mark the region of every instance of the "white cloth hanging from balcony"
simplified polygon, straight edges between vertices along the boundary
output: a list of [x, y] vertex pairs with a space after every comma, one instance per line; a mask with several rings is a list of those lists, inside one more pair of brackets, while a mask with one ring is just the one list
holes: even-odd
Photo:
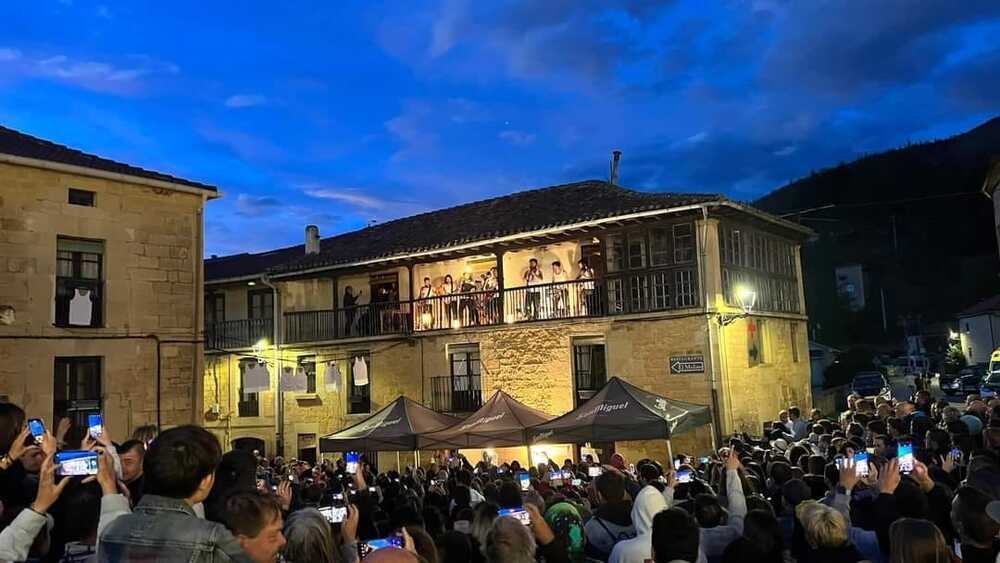
[[257, 362], [249, 365], [243, 374], [243, 392], [246, 394], [266, 391], [270, 389], [270, 375], [266, 364]]
[[282, 368], [280, 380], [280, 388], [282, 391], [295, 392], [306, 392], [308, 387], [306, 374], [304, 369], [300, 366], [298, 367], [286, 366]]
[[355, 358], [352, 370], [354, 383], [354, 387], [361, 387], [369, 384], [369, 380], [368, 367], [363, 357], [360, 356]]
[[337, 361], [327, 361], [324, 377], [325, 389], [329, 392], [339, 392], [341, 388], [341, 380], [342, 376]]
[[92, 294], [90, 290], [83, 288], [76, 288], [69, 305], [69, 311], [68, 324], [78, 326], [90, 326], [92, 322], [94, 304]]

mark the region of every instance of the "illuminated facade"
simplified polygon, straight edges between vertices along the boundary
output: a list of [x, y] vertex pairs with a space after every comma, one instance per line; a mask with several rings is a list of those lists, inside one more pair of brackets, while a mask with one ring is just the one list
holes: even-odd
[[[713, 406], [719, 430], [759, 432], [761, 422], [789, 404], [810, 405], [809, 363], [798, 249], [809, 230], [712, 194], [646, 194], [595, 181], [534, 190], [407, 218], [322, 240], [311, 227], [304, 245], [261, 254], [224, 257], [206, 261], [205, 424], [227, 444], [307, 459], [316, 456], [319, 437], [357, 422], [402, 394], [439, 411], [462, 415], [475, 411], [497, 388], [552, 416], [568, 412], [615, 375], [662, 396]], [[702, 452], [712, 444], [709, 427], [675, 438], [674, 451]], [[627, 455], [665, 455], [664, 441], [616, 444]], [[246, 374], [262, 364], [272, 373], [267, 388], [254, 393]], [[753, 295], [753, 315], [745, 317], [740, 302], [745, 293]], [[279, 400], [277, 372], [290, 367]], [[526, 454], [517, 450], [496, 453], [505, 459]], [[570, 458], [574, 446], [549, 452]]]

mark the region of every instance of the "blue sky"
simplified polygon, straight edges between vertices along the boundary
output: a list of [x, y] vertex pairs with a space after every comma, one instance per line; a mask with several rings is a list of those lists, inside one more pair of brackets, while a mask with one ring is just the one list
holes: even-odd
[[533, 187], [606, 176], [611, 149], [623, 149], [621, 184], [639, 189], [722, 192], [736, 199], [750, 200], [811, 171], [908, 142], [943, 137], [968, 129], [1000, 112], [1000, 1], [870, 0], [626, 1], [556, 0], [491, 3], [480, 0], [384, 2], [93, 2], [81, 0], [35, 0], [9, 3], [0, 22], [0, 124], [126, 162], [218, 185], [227, 196], [210, 204], [206, 229], [208, 254], [256, 251], [302, 242], [304, 224], [317, 223], [323, 235], [355, 229], [369, 223]]

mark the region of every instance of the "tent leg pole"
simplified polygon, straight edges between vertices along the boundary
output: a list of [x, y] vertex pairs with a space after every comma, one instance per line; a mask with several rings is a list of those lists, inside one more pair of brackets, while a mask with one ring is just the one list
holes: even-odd
[[718, 448], [716, 436], [716, 431], [715, 427], [714, 422], [710, 423], [710, 428], [712, 447], [712, 453], [714, 454], [718, 452]]
[[671, 440], [668, 436], [666, 439], [667, 452], [669, 461], [669, 467], [673, 468], [673, 462], [674, 458], [672, 450], [672, 445]]
[[396, 456], [397, 460], [397, 473], [401, 473], [400, 453], [397, 449]]

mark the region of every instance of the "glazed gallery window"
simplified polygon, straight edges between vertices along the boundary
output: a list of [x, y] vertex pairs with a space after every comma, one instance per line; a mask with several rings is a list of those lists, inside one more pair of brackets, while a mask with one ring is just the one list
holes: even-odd
[[73, 428], [82, 429], [87, 428], [87, 417], [91, 414], [100, 414], [102, 410], [101, 396], [102, 392], [101, 377], [102, 357], [56, 357], [54, 361], [53, 411], [55, 420], [67, 417], [73, 421]]
[[55, 322], [56, 326], [77, 327], [103, 327], [103, 294], [104, 242], [64, 237], [58, 237], [57, 243]]

